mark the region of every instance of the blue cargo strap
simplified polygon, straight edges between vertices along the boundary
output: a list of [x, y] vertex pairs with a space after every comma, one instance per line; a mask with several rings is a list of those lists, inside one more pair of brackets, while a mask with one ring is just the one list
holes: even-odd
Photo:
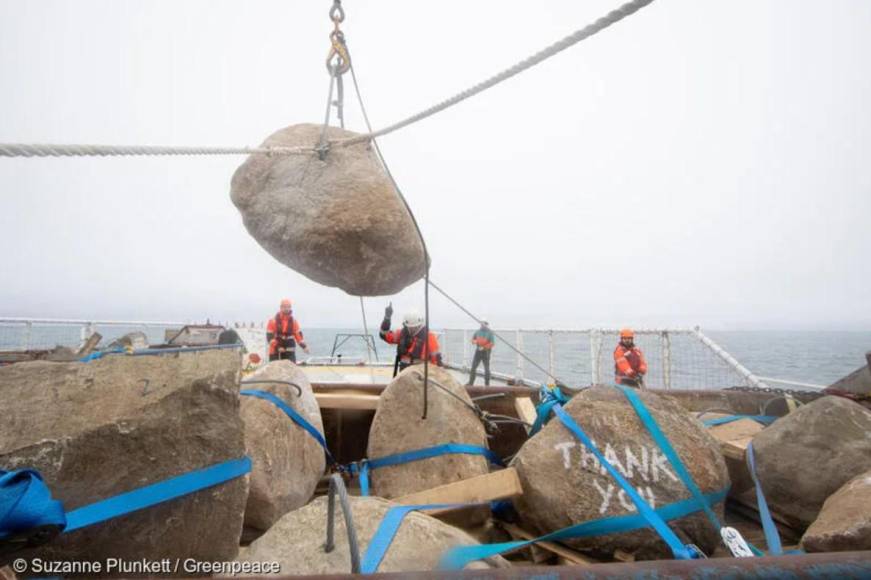
[[408, 513], [419, 510], [450, 508], [476, 504], [425, 504], [421, 505], [406, 505], [391, 507], [384, 516], [370, 542], [364, 555], [360, 570], [362, 574], [370, 574], [375, 573], [389, 548], [403, 520]]
[[0, 539], [42, 526], [66, 526], [66, 521], [64, 510], [60, 501], [53, 499], [39, 472], [31, 469], [22, 469], [9, 472], [0, 470]]
[[369, 495], [369, 471], [376, 468], [393, 466], [415, 461], [422, 460], [449, 454], [457, 454], [480, 455], [486, 458], [494, 465], [503, 466], [501, 459], [489, 449], [471, 444], [448, 443], [418, 450], [409, 451], [374, 459], [365, 459], [358, 463], [352, 463], [347, 467], [352, 474], [359, 474], [361, 493], [364, 497]]
[[[691, 559], [699, 556], [694, 548], [684, 545], [676, 535], [650, 505], [642, 498], [631, 484], [613, 467], [576, 422], [562, 409], [561, 405], [557, 404], [552, 409], [564, 426], [576, 437], [596, 456], [600, 463], [623, 489], [635, 505], [638, 511], [666, 543], [676, 559]], [[702, 507], [707, 504], [702, 500]], [[698, 502], [698, 498], [694, 498], [694, 502]]]
[[[445, 553], [441, 560], [440, 568], [448, 570], [460, 569], [472, 561], [488, 558], [543, 541], [556, 541], [629, 532], [650, 527], [649, 519], [638, 513], [610, 517], [579, 523], [547, 534], [531, 540], [456, 547]], [[665, 522], [685, 517], [702, 509], [695, 497], [665, 505], [654, 510], [657, 516]], [[715, 504], [725, 500], [728, 493], [728, 487], [719, 491], [704, 495], [704, 502]]]
[[205, 351], [242, 348], [244, 345], [240, 343], [232, 344], [195, 346], [189, 347], [150, 348], [135, 350], [131, 351], [123, 347], [118, 347], [113, 349], [94, 352], [78, 360], [81, 362], [88, 362], [99, 359], [110, 354], [122, 354], [126, 353], [132, 356], [153, 356], [166, 354], [198, 352]]
[[666, 457], [685, 486], [696, 500], [700, 501], [707, 516], [719, 534], [722, 525], [710, 505], [702, 500], [702, 493], [677, 453], [635, 390], [626, 386], [616, 385], [622, 391], [644, 426]]
[[226, 482], [249, 473], [251, 469], [251, 460], [247, 457], [227, 461], [160, 481], [65, 513], [60, 502], [51, 498], [50, 492], [37, 471], [26, 469], [9, 472], [0, 470], [0, 540], [10, 535], [21, 533], [42, 525], [57, 525], [69, 532], [153, 506], [168, 501]]
[[703, 424], [707, 427], [711, 427], [736, 421], [743, 419], [748, 419], [753, 420], [764, 425], [769, 425], [779, 418], [775, 416], [757, 415], [731, 415], [727, 416], [703, 420]]
[[568, 398], [564, 395], [558, 387], [550, 388], [546, 386], [541, 389], [539, 396], [540, 403], [536, 409], [536, 419], [529, 432], [530, 437], [536, 434], [544, 425], [549, 419], [552, 407], [556, 404], [564, 404], [568, 402]]
[[336, 462], [334, 458], [328, 449], [327, 444], [323, 436], [316, 428], [278, 396], [265, 391], [252, 389], [244, 389], [240, 391], [240, 395], [257, 397], [272, 403], [285, 413], [291, 420], [302, 428], [307, 432], [320, 444], [324, 451], [327, 461], [333, 466]]
[[782, 546], [779, 534], [776, 526], [771, 515], [759, 480], [756, 473], [755, 465], [755, 461], [752, 443], [749, 443], [746, 450], [746, 457], [749, 472], [754, 483], [756, 492], [758, 509], [768, 549], [771, 555], [778, 556], [783, 554]]

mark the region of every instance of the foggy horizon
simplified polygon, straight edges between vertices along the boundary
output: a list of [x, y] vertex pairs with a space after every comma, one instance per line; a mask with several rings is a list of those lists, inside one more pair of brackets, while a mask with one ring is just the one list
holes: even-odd
[[[688, 0], [661, 0], [517, 77], [436, 116], [379, 139], [379, 144], [423, 231], [432, 259], [432, 279], [475, 314], [487, 316], [495, 328], [700, 327], [704, 331], [871, 331], [871, 108], [871, 3], [853, 0], [692, 3]], [[144, 145], [255, 146], [282, 126], [322, 122], [329, 78], [326, 72], [330, 2], [227, 1], [147, 2], [101, 0], [25, 2], [0, 0], [0, 73], [8, 90], [0, 91], [0, 142]], [[3, 248], [0, 317], [141, 320], [266, 322], [287, 295], [303, 328], [361, 328], [360, 301], [338, 289], [323, 287], [278, 263], [249, 235], [229, 197], [230, 178], [245, 156], [187, 157], [0, 159], [0, 242]], [[418, 4], [345, 0], [345, 32], [371, 122], [378, 129], [451, 96], [617, 8], [622, 1]], [[385, 305], [392, 300], [396, 322], [408, 308], [424, 309], [422, 280], [393, 297], [365, 298], [369, 330], [377, 329]], [[475, 323], [431, 289], [432, 328], [475, 328]], [[346, 126], [353, 131], [366, 131], [348, 78], [345, 87]]]

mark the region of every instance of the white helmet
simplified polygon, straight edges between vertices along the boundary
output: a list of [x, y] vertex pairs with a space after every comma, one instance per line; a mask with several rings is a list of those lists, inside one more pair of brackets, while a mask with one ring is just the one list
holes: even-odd
[[422, 326], [424, 322], [423, 318], [419, 312], [415, 310], [407, 311], [403, 318], [402, 324], [409, 328], [416, 328]]
[[485, 315], [480, 318], [480, 323], [484, 325], [489, 325], [489, 317]]

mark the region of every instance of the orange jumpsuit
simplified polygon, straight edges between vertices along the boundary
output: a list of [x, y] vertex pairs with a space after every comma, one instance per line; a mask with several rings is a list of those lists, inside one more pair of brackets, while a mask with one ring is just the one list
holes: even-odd
[[[615, 382], [618, 384], [624, 384], [636, 386], [636, 379], [639, 374], [646, 374], [648, 369], [646, 361], [642, 352], [636, 345], [629, 349], [622, 344], [618, 344], [614, 352], [615, 368]], [[631, 379], [625, 382], [624, 379]]]

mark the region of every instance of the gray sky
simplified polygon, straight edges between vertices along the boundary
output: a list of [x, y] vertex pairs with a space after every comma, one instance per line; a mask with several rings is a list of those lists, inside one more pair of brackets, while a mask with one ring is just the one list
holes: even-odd
[[[815, 1], [659, 0], [637, 14], [537, 67], [453, 109], [381, 140], [383, 151], [422, 225], [433, 259], [432, 278], [476, 312], [485, 312], [497, 326], [553, 327], [691, 325], [723, 329], [871, 329], [871, 35], [871, 1]], [[0, 1], [0, 141], [254, 146], [280, 126], [322, 120], [328, 80], [325, 69], [330, 1], [102, 0]], [[0, 315], [146, 319], [263, 319], [275, 312], [280, 297], [291, 296], [303, 326], [358, 325], [358, 299], [310, 281], [274, 261], [247, 233], [229, 198], [229, 179], [243, 157], [103, 159], [0, 159]], [[538, 2], [347, 0], [345, 30], [371, 119], [380, 127], [444, 99], [616, 8], [616, 0]], [[432, 299], [434, 326], [467, 324], [463, 315], [435, 294]], [[398, 310], [423, 305], [421, 282], [392, 299]], [[386, 299], [367, 299], [370, 324], [379, 320]], [[348, 127], [364, 128], [357, 108], [348, 102]]]

